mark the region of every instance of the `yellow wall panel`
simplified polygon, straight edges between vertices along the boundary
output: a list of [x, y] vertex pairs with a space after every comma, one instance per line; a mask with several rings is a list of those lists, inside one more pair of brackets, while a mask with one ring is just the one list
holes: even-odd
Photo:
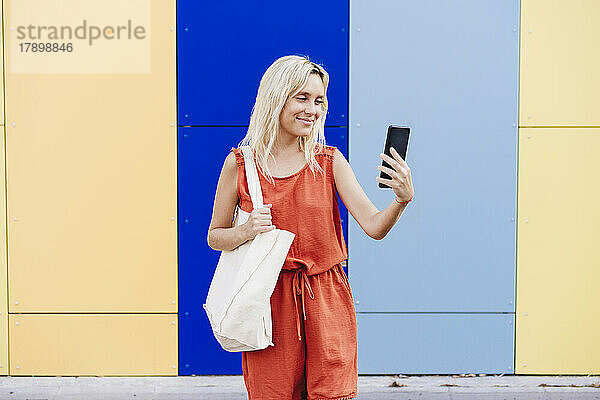
[[600, 129], [584, 128], [528, 128], [519, 131], [518, 225], [517, 264], [516, 374], [600, 374], [600, 291], [597, 286], [600, 281], [600, 191], [598, 174], [600, 170]]
[[[5, 121], [4, 120], [4, 103], [5, 99], [4, 84], [4, 62], [0, 62], [0, 125], [4, 125]], [[3, 46], [4, 40], [3, 23], [4, 19], [3, 18], [2, 1], [0, 1], [0, 60], [4, 61], [4, 44]]]
[[5, 129], [1, 126], [0, 133], [0, 194], [1, 198], [0, 205], [0, 293], [0, 375], [8, 375], [8, 314], [7, 273], [6, 246], [6, 223], [5, 182], [4, 137]]
[[119, 314], [97, 315], [75, 314], [11, 314], [9, 319], [10, 323], [10, 375], [65, 375], [70, 376], [93, 375], [130, 375], [134, 376], [155, 375], [178, 375], [178, 334], [177, 314]]
[[521, 0], [520, 103], [520, 126], [600, 126], [600, 53], [598, 49], [600, 34], [600, 0]]
[[[12, 73], [7, 67], [6, 78], [8, 221], [9, 286], [9, 311], [13, 313], [32, 312], [177, 312], [177, 182], [175, 1], [151, 0], [151, 72], [138, 74], [97, 73], [63, 74]], [[6, 26], [10, 26], [10, 9], [16, 0], [5, 1]], [[11, 45], [10, 35], [6, 35], [7, 54]]]

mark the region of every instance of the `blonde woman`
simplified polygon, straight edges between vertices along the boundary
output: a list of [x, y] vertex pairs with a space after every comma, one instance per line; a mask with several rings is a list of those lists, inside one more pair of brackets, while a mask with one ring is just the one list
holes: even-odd
[[[398, 220], [414, 194], [409, 167], [393, 149], [393, 158], [380, 154], [394, 169], [377, 166], [393, 179], [375, 179], [392, 187], [396, 197], [385, 210], [379, 211], [365, 194], [343, 154], [336, 147], [325, 145], [324, 127], [328, 106], [326, 94], [330, 76], [321, 66], [304, 57], [292, 55], [279, 58], [268, 68], [261, 79], [247, 134], [239, 145], [251, 145], [258, 170], [265, 206], [253, 210], [245, 175], [244, 160], [239, 147], [233, 148], [225, 159], [217, 187], [212, 217], [207, 239], [210, 247], [216, 250], [231, 250], [263, 232], [278, 228], [294, 232], [295, 237], [271, 297], [271, 305], [274, 345], [262, 350], [242, 353], [243, 376], [250, 400], [325, 400], [357, 398], [357, 328], [354, 305], [350, 285], [340, 263], [348, 258], [338, 207], [336, 191], [349, 211], [368, 236], [378, 240], [384, 237]], [[251, 215], [246, 223], [237, 227], [231, 227], [236, 204]]]

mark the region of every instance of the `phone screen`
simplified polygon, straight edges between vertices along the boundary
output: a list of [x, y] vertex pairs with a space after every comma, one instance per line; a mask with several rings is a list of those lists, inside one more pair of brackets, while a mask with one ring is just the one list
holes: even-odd
[[[389, 147], [393, 147], [400, 155], [402, 159], [406, 161], [406, 157], [410, 131], [410, 127], [404, 126], [398, 126], [390, 125], [388, 128], [386, 140], [384, 149], [384, 153], [392, 158], [394, 158]], [[384, 179], [391, 179], [391, 177], [383, 171], [380, 171], [380, 177]], [[377, 185], [381, 188], [386, 188], [391, 189], [391, 187], [381, 182]], [[382, 160], [382, 166], [393, 169], [385, 160]]]

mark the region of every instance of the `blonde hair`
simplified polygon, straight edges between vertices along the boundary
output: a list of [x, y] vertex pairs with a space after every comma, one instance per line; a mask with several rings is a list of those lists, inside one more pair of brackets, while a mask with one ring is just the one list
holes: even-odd
[[261, 79], [246, 135], [239, 145], [249, 145], [254, 152], [258, 165], [269, 182], [275, 184], [271, 173], [267, 166], [268, 156], [274, 157], [271, 152], [280, 129], [279, 117], [288, 99], [298, 94], [308, 81], [310, 74], [316, 73], [322, 80], [324, 87], [324, 94], [320, 117], [314, 123], [309, 135], [298, 138], [300, 148], [304, 153], [306, 162], [315, 176], [315, 169], [323, 173], [322, 169], [315, 158], [315, 152], [320, 152], [325, 145], [324, 127], [328, 106], [326, 94], [329, 81], [329, 75], [322, 66], [311, 61], [308, 57], [295, 55], [282, 56], [272, 63], [265, 72]]

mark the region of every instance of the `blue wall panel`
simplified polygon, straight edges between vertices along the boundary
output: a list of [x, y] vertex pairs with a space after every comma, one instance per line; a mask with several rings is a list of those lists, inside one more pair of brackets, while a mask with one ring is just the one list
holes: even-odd
[[348, 34], [348, 2], [344, 0], [335, 0], [319, 3], [317, 8], [310, 11], [305, 7], [298, 7], [298, 3], [269, 0], [257, 2], [247, 2], [228, 0], [207, 2], [203, 1], [178, 0], [177, 8], [178, 52], [178, 125], [248, 125], [249, 119], [261, 76], [270, 64], [281, 56], [291, 54], [308, 55], [311, 60], [322, 64], [332, 77], [328, 91], [330, 110], [325, 124], [335, 126], [347, 126]]
[[388, 124], [410, 125], [412, 130], [407, 159], [412, 171], [415, 197], [397, 224], [381, 242], [370, 239], [352, 218], [349, 227], [350, 254], [349, 269], [356, 293], [358, 311], [514, 312], [516, 180], [518, 73], [518, 1], [472, 0], [443, 1], [439, 0], [415, 1], [386, 0], [373, 3], [363, 0], [356, 0], [351, 3], [350, 159], [358, 180], [379, 209], [387, 207], [393, 200], [393, 190], [378, 188], [376, 179]]
[[457, 373], [513, 374], [514, 328], [514, 314], [358, 314], [358, 356], [359, 374], [452, 374]]
[[[241, 356], [237, 353], [229, 353], [223, 350], [213, 336], [208, 319], [202, 306], [205, 300], [220, 253], [208, 247], [206, 238], [211, 218], [216, 188], [223, 163], [231, 147], [236, 147], [245, 135], [247, 127], [180, 127], [178, 134], [179, 258], [179, 355], [180, 375], [229, 374], [241, 374]], [[343, 154], [347, 154], [347, 128], [326, 128], [325, 133], [328, 145], [337, 146]], [[347, 212], [338, 196], [345, 235], [347, 240]]]
[[[405, 372], [414, 373], [511, 372], [513, 354], [512, 326], [503, 328], [504, 320], [515, 315], [515, 242], [518, 91], [519, 1], [473, 0], [441, 1], [384, 0], [376, 2], [352, 0], [350, 6], [350, 86], [349, 157], [357, 178], [378, 209], [385, 209], [395, 198], [391, 189], [379, 189], [376, 179], [388, 124], [409, 125], [412, 129], [407, 159], [412, 171], [415, 197], [393, 229], [380, 242], [369, 238], [353, 218], [349, 223], [349, 275], [359, 315], [359, 369], [361, 373]], [[391, 356], [388, 350], [399, 346], [403, 353]], [[411, 313], [431, 313], [418, 318]], [[467, 338], [476, 342], [470, 350]]]
[[223, 163], [231, 147], [237, 147], [237, 143], [244, 137], [247, 128], [239, 127], [221, 127], [217, 128], [179, 128], [178, 138], [179, 220], [179, 266], [178, 283], [180, 324], [179, 325], [179, 375], [230, 374], [241, 374], [241, 354], [223, 351], [213, 335], [203, 306], [220, 254], [207, 246], [207, 233], [211, 218], [216, 188]]

